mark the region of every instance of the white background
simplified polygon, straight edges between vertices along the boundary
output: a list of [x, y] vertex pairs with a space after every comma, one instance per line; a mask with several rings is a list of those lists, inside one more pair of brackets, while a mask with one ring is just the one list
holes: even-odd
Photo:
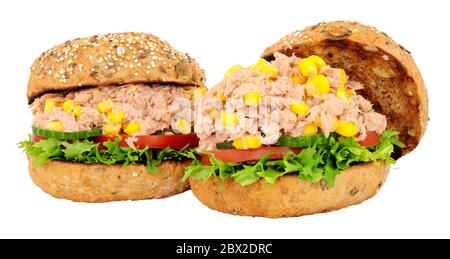
[[[383, 237], [450, 237], [450, 174], [448, 150], [449, 140], [448, 132], [450, 107], [449, 60], [449, 6], [444, 6], [447, 1], [297, 1], [158, 1], [39, 1], [0, 1], [0, 60], [1, 86], [0, 103], [2, 147], [0, 151], [0, 237], [107, 238], [313, 238], [334, 237], [338, 238]], [[30, 130], [30, 116], [25, 95], [30, 64], [44, 50], [72, 38], [110, 32], [139, 31], [152, 33], [159, 36], [196, 59], [206, 71], [208, 87], [218, 82], [227, 68], [236, 63], [247, 65], [256, 61], [264, 48], [294, 30], [323, 21], [354, 20], [373, 25], [388, 34], [411, 51], [428, 87], [430, 104], [430, 119], [427, 131], [418, 148], [393, 166], [388, 181], [378, 195], [361, 205], [331, 213], [288, 219], [270, 219], [233, 216], [215, 212], [203, 206], [188, 192], [168, 199], [100, 204], [86, 204], [54, 199], [35, 186], [28, 175], [26, 158], [16, 146], [17, 142], [26, 138]]]

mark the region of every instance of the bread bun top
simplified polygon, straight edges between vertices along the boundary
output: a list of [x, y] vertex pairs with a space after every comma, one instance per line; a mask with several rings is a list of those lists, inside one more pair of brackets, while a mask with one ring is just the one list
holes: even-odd
[[178, 51], [166, 42], [151, 34], [127, 32], [129, 33], [114, 33], [75, 39], [56, 46], [41, 54], [31, 66], [31, 73], [28, 84], [27, 95], [29, 102], [38, 96], [48, 92], [77, 89], [83, 87], [114, 85], [121, 85], [131, 83], [168, 83], [178, 85], [204, 86], [205, 77], [204, 73], [195, 60], [188, 55]]
[[361, 82], [365, 88], [358, 93], [372, 102], [375, 110], [387, 116], [388, 126], [401, 132], [400, 139], [406, 146], [396, 156], [398, 157], [407, 153], [414, 149], [418, 144], [425, 131], [428, 119], [428, 101], [427, 92], [421, 75], [409, 51], [393, 41], [390, 37], [371, 26], [366, 26], [356, 22], [336, 21], [338, 22], [322, 23], [308, 27], [303, 30], [294, 32], [284, 37], [273, 45], [267, 48], [261, 56], [271, 61], [275, 52], [279, 52], [291, 56], [306, 57], [313, 54], [320, 55], [330, 66], [343, 68], [352, 79]]

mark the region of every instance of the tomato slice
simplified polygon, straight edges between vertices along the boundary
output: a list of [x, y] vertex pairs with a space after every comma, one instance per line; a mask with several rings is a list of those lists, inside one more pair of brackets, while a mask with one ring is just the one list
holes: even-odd
[[31, 139], [33, 143], [34, 143], [38, 142], [42, 140], [46, 140], [48, 138], [37, 135], [32, 135], [32, 138]]
[[[136, 142], [134, 142], [135, 147], [139, 148], [143, 148], [147, 147], [157, 149], [162, 149], [168, 147], [175, 149], [180, 149], [186, 146], [195, 147], [199, 145], [199, 140], [196, 134], [188, 134], [186, 135], [151, 135], [133, 136], [133, 138], [136, 138]], [[101, 135], [92, 138], [94, 142], [98, 143], [102, 143], [108, 141], [115, 141], [118, 135]], [[121, 134], [122, 139], [118, 146], [125, 147], [129, 147], [128, 143], [124, 140], [130, 136], [123, 134]]]
[[[266, 154], [270, 153], [268, 160], [273, 160], [282, 159], [287, 152], [291, 151], [297, 154], [302, 150], [300, 148], [282, 147], [261, 147], [261, 148], [250, 150], [241, 150], [231, 149], [215, 150], [211, 152], [216, 158], [224, 162], [245, 162], [256, 161]], [[202, 155], [201, 160], [202, 164], [211, 165], [211, 163], [208, 155]]]
[[366, 133], [366, 137], [365, 139], [358, 142], [361, 146], [368, 147], [378, 145], [380, 142], [380, 136], [377, 132], [373, 131], [370, 131]]

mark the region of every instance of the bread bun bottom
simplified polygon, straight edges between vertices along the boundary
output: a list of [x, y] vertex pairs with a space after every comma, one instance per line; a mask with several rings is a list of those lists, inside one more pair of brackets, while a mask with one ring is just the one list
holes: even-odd
[[134, 164], [126, 166], [118, 165], [88, 164], [59, 161], [49, 161], [40, 166], [32, 166], [30, 157], [29, 172], [34, 183], [47, 193], [57, 198], [67, 199], [78, 202], [104, 202], [126, 200], [137, 200], [168, 197], [185, 191], [189, 189], [189, 183], [181, 181], [185, 167], [189, 165], [191, 161], [163, 161], [159, 167], [160, 173], [149, 174], [145, 165], [139, 164]]
[[333, 211], [360, 203], [374, 196], [382, 186], [389, 174], [389, 165], [383, 161], [359, 164], [342, 171], [336, 178], [335, 186], [330, 188], [298, 179], [297, 175], [288, 175], [280, 177], [274, 184], [268, 184], [262, 179], [251, 185], [244, 187], [237, 183], [232, 179], [227, 179], [222, 182], [218, 177], [202, 181], [196, 180], [191, 177], [189, 180], [192, 192], [202, 203], [212, 209], [230, 214], [250, 216], [257, 216], [274, 218], [298, 216]]

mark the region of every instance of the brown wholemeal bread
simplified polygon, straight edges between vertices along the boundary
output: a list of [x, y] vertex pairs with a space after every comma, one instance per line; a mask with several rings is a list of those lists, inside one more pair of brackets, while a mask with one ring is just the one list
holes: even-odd
[[190, 178], [191, 190], [202, 203], [212, 209], [236, 215], [257, 216], [269, 217], [273, 218], [298, 216], [331, 211], [357, 204], [375, 195], [382, 186], [388, 176], [389, 166], [383, 161], [356, 165], [342, 171], [336, 178], [335, 186], [331, 188], [325, 188], [321, 185], [299, 180], [296, 175], [288, 175], [280, 177], [274, 184], [268, 184], [262, 179], [251, 185], [244, 187], [229, 178], [222, 181], [218, 178], [210, 178], [206, 181], [200, 181]]
[[321, 56], [329, 64], [333, 67], [339, 67], [345, 70], [351, 79], [361, 82], [365, 88], [360, 93], [374, 104], [375, 110], [387, 116], [388, 126], [401, 132], [400, 140], [407, 145], [402, 151], [402, 156], [414, 149], [418, 144], [425, 131], [428, 119], [428, 103], [427, 92], [421, 75], [412, 57], [408, 51], [385, 34], [370, 26], [366, 26], [356, 22], [337, 21], [339, 22], [321, 23], [289, 34], [265, 50], [261, 57], [271, 60], [275, 52], [280, 52], [287, 55], [295, 55], [299, 57], [304, 57], [314, 54]]
[[72, 40], [56, 46], [48, 50], [35, 60], [31, 67], [31, 72], [28, 84], [27, 95], [30, 104], [38, 96], [48, 92], [70, 90], [85, 87], [119, 85], [135, 83], [166, 83], [176, 85], [182, 85], [203, 86], [205, 81], [204, 73], [195, 60], [188, 55], [178, 51], [168, 43], [151, 34], [128, 32], [130, 33], [114, 33], [94, 36]]
[[42, 165], [36, 167], [31, 165], [31, 160], [30, 158], [29, 169], [30, 175], [34, 183], [47, 193], [57, 198], [62, 198], [80, 202], [104, 202], [126, 200], [138, 200], [156, 198], [162, 198], [181, 193], [189, 189], [189, 183], [180, 181], [184, 173], [184, 169], [191, 161], [163, 161], [159, 167], [160, 173], [149, 174], [145, 165], [141, 165], [135, 164], [126, 166], [118, 165], [87, 164], [59, 161], [49, 161]]
[[[306, 57], [314, 54], [320, 56], [333, 67], [343, 68], [352, 80], [360, 81], [365, 87], [360, 93], [374, 104], [374, 109], [387, 116], [388, 126], [401, 132], [401, 140], [407, 146], [394, 155], [398, 157], [406, 154], [416, 147], [424, 133], [428, 118], [428, 107], [427, 92], [419, 71], [409, 53], [385, 34], [378, 31], [372, 27], [353, 22], [340, 22], [323, 23], [289, 34], [264, 51], [262, 58], [273, 61], [276, 51], [289, 56]], [[248, 186], [243, 187], [231, 178], [222, 180], [218, 177], [202, 181], [189, 178], [192, 192], [204, 204], [214, 210], [237, 215], [270, 217], [272, 218], [298, 216], [331, 211], [361, 203], [375, 195], [382, 186], [388, 176], [389, 166], [385, 161], [379, 161], [354, 165], [337, 174], [334, 187], [329, 187], [325, 184], [313, 183], [299, 179], [296, 174], [289, 174], [279, 177], [272, 185], [261, 179]]]
[[[204, 72], [199, 66], [196, 61], [186, 54], [178, 51], [168, 43], [151, 34], [128, 32], [130, 33], [114, 33], [75, 39], [49, 49], [36, 59], [32, 66], [27, 91], [28, 102], [32, 103], [35, 98], [50, 92], [56, 93], [79, 90], [83, 88], [108, 86], [114, 87], [126, 84], [145, 84], [151, 86], [158, 85], [203, 87], [205, 82]], [[167, 197], [189, 189], [189, 184], [181, 181], [185, 167], [191, 162], [165, 161], [159, 166], [160, 172], [155, 174], [148, 174], [145, 165], [115, 165], [72, 163], [52, 160], [38, 166], [34, 166], [29, 162], [29, 172], [34, 182], [42, 189], [53, 196], [83, 202], [102, 202], [122, 200], [134, 200]]]

